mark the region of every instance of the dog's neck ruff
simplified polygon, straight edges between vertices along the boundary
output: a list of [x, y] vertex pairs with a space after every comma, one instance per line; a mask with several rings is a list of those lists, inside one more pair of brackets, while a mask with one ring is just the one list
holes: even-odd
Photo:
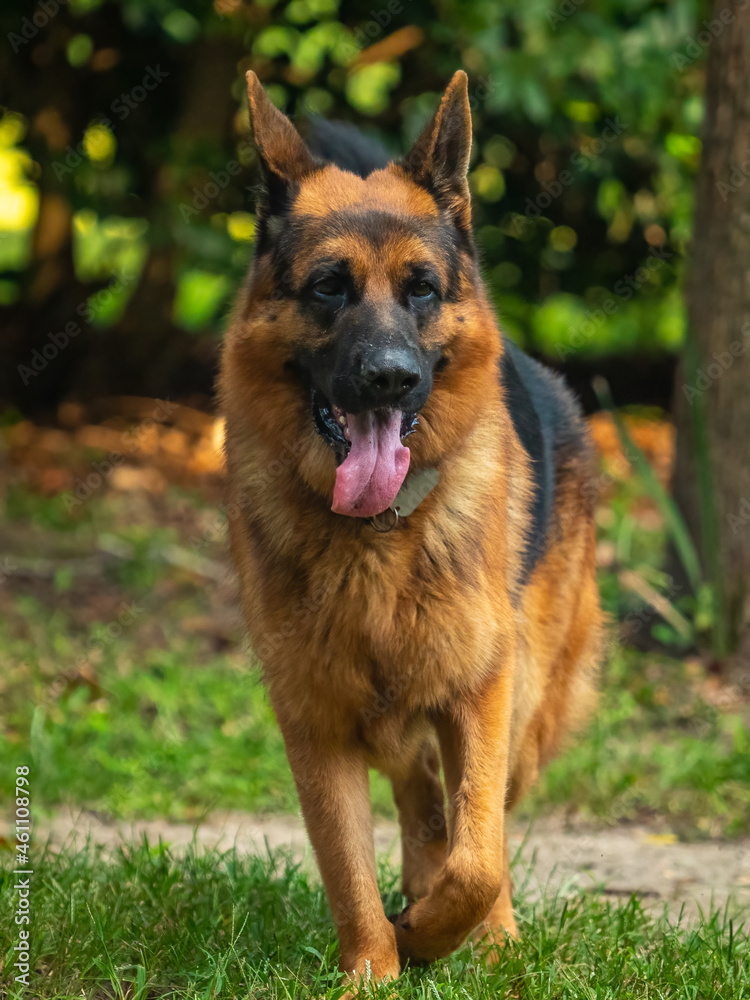
[[428, 468], [413, 473], [407, 476], [391, 506], [381, 513], [370, 517], [370, 525], [379, 532], [387, 532], [396, 527], [400, 519], [410, 516], [435, 487], [439, 480], [439, 472], [437, 468]]

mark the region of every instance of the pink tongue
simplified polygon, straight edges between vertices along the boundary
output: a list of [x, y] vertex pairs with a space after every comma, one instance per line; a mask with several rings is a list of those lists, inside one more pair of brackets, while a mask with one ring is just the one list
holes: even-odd
[[391, 506], [407, 474], [410, 458], [410, 450], [401, 444], [400, 435], [402, 415], [398, 410], [383, 416], [371, 411], [367, 411], [357, 415], [346, 415], [351, 438], [351, 448], [347, 457], [337, 468], [332, 507], [333, 512], [354, 517], [368, 517], [381, 513]]

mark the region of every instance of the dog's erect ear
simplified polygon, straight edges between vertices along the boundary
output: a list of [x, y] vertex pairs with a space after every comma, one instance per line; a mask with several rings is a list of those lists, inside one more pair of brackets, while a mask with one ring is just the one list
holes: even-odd
[[448, 86], [434, 117], [425, 127], [403, 164], [408, 173], [415, 181], [429, 190], [440, 204], [454, 216], [457, 222], [470, 226], [470, 197], [467, 178], [472, 138], [471, 114], [468, 93], [468, 76], [460, 70], [455, 73]]
[[265, 187], [264, 196], [261, 201], [266, 214], [273, 215], [283, 210], [287, 203], [289, 190], [307, 174], [316, 168], [317, 164], [293, 124], [270, 100], [254, 72], [250, 71], [246, 74], [248, 90], [251, 129], [259, 154]]

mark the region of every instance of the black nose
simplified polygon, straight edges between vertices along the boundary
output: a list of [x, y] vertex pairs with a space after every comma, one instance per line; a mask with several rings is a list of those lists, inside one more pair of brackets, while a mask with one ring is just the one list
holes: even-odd
[[371, 398], [371, 405], [375, 407], [395, 404], [417, 386], [421, 380], [420, 368], [416, 356], [406, 348], [381, 350], [370, 356], [363, 359], [361, 366], [361, 378], [366, 392]]

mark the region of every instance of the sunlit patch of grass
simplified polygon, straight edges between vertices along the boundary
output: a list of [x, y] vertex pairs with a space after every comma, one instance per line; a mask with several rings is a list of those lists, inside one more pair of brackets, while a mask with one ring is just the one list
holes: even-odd
[[696, 683], [700, 668], [668, 657], [619, 649], [607, 663], [601, 699], [588, 729], [542, 772], [540, 784], [520, 810], [529, 815], [547, 812], [551, 806], [571, 814], [610, 823], [638, 820], [656, 820], [688, 839], [700, 836], [729, 836], [750, 833], [750, 725], [740, 712], [721, 712], [701, 699]]
[[[138, 635], [139, 617], [150, 612], [137, 598], [125, 602], [112, 619], [91, 626], [88, 637], [36, 643], [43, 631], [32, 624], [28, 640], [12, 637], [6, 624], [0, 632], [0, 643], [16, 665], [5, 678], [5, 731], [0, 743], [0, 760], [8, 767], [29, 749], [35, 780], [37, 805], [83, 804], [111, 815], [159, 815], [182, 818], [198, 816], [215, 807], [255, 810], [293, 811], [296, 801], [279, 731], [256, 671], [239, 656], [215, 655], [206, 663], [205, 652], [195, 640], [170, 634], [168, 644], [143, 648]], [[43, 613], [28, 600], [19, 609], [31, 623]], [[44, 621], [66, 636], [64, 615]]]
[[[238, 856], [234, 851], [174, 854], [167, 845], [144, 842], [107, 855], [94, 848], [39, 856], [34, 861], [31, 995], [40, 1000], [70, 1000], [81, 997], [128, 997], [134, 1000], [181, 1000], [340, 997], [345, 987], [337, 969], [337, 946], [330, 913], [320, 881], [280, 855], [263, 858]], [[424, 968], [407, 970], [398, 981], [397, 995], [404, 1000], [506, 997], [617, 1000], [741, 998], [750, 993], [750, 947], [742, 922], [715, 911], [688, 928], [643, 911], [637, 899], [618, 903], [604, 902], [591, 893], [568, 898], [552, 897], [535, 905], [521, 898], [516, 905], [521, 935], [519, 944], [503, 949], [494, 968], [486, 968], [472, 945], [465, 945], [451, 957]], [[11, 1000], [21, 997], [12, 978], [12, 892], [0, 895], [0, 944], [5, 958], [1, 975]], [[380, 878], [386, 912], [396, 912], [403, 904], [394, 870], [382, 868]], [[375, 997], [393, 997], [393, 989], [375, 988]], [[11, 882], [10, 864], [5, 864], [4, 889]]]
[[[189, 568], [192, 557], [220, 568], [226, 559], [226, 542], [215, 529], [216, 511], [182, 489], [160, 498], [106, 491], [106, 486], [68, 513], [59, 497], [44, 497], [16, 487], [6, 492], [4, 535], [19, 569], [0, 588], [0, 654], [5, 665], [0, 683], [3, 710], [0, 765], [10, 768], [31, 750], [38, 809], [70, 803], [121, 816], [196, 818], [214, 809], [297, 812], [297, 800], [280, 735], [251, 654], [242, 648], [239, 620], [221, 620], [237, 599], [231, 585], [211, 582]], [[602, 672], [602, 697], [590, 724], [543, 773], [539, 786], [521, 806], [522, 816], [537, 816], [556, 811], [605, 823], [632, 820], [656, 822], [686, 837], [750, 833], [750, 723], [741, 704], [721, 712], [704, 700], [705, 673], [699, 662], [612, 646]], [[618, 582], [618, 565], [636, 566], [642, 574], [657, 573], [664, 534], [657, 521], [632, 516], [639, 501], [624, 488], [612, 499], [599, 537], [614, 550], [614, 563], [600, 575], [610, 614], [638, 613], [643, 637], [656, 629], [660, 617], [624, 598]], [[372, 798], [378, 814], [395, 815], [387, 780], [373, 775]], [[176, 546], [187, 560], [182, 566], [170, 561]]]

